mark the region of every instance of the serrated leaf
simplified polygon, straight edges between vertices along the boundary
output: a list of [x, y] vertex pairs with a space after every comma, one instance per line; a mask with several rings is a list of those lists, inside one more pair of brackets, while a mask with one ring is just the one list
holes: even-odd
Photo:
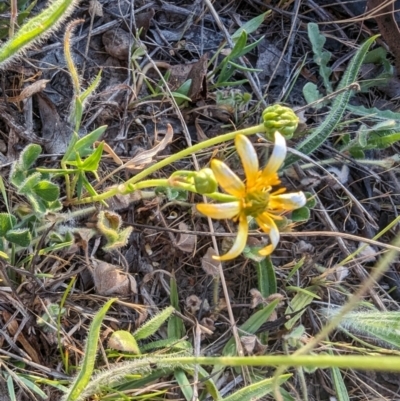
[[100, 83], [101, 79], [102, 70], [100, 70], [93, 81], [92, 82], [86, 90], [79, 95], [80, 100], [83, 105], [88, 96], [90, 96], [96, 89]]
[[23, 228], [25, 229], [14, 229], [10, 230], [6, 233], [5, 238], [10, 242], [17, 245], [25, 248], [29, 246], [30, 245], [32, 241], [32, 237], [30, 232], [28, 228]]
[[33, 192], [42, 199], [48, 202], [53, 202], [57, 200], [59, 198], [60, 192], [58, 185], [46, 180], [42, 180], [33, 188]]
[[175, 309], [171, 306], [169, 306], [156, 315], [152, 318], [146, 322], [133, 333], [134, 338], [138, 341], [147, 338], [155, 333], [165, 322], [171, 315]]
[[315, 103], [323, 97], [321, 93], [319, 91], [317, 87], [314, 83], [309, 82], [304, 85], [303, 90], [303, 95], [305, 99], [307, 104], [316, 103], [312, 105], [316, 109], [323, 107], [326, 103], [327, 102], [323, 102]]
[[108, 347], [117, 350], [125, 352], [130, 352], [136, 355], [141, 354], [139, 347], [136, 340], [131, 333], [125, 330], [119, 330], [114, 332], [113, 332], [108, 342]]
[[0, 237], [4, 237], [6, 233], [16, 225], [17, 221], [16, 217], [8, 213], [0, 213]]
[[325, 36], [320, 33], [318, 24], [314, 23], [309, 23], [307, 26], [308, 30], [308, 34], [312, 47], [314, 55], [314, 59], [315, 63], [319, 66], [319, 73], [323, 80], [326, 89], [328, 93], [332, 93], [332, 87], [328, 77], [331, 75], [332, 70], [327, 65], [331, 57], [331, 53], [324, 51], [324, 45], [326, 41]]

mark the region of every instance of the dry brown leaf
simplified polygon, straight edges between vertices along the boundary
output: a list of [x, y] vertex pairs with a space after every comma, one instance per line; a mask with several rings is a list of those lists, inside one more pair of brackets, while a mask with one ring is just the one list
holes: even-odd
[[187, 253], [191, 253], [194, 251], [197, 241], [197, 236], [186, 233], [182, 231], [189, 231], [189, 227], [184, 223], [182, 222], [178, 225], [179, 229], [183, 233], [178, 234], [178, 238], [176, 243], [175, 246], [182, 251]]
[[[20, 332], [15, 340], [18, 341], [26, 352], [31, 358], [33, 362], [37, 363], [41, 363], [40, 357], [39, 356], [37, 352], [32, 346], [28, 340], [27, 340], [22, 332]], [[7, 327], [7, 328], [11, 336], [15, 336], [19, 328], [18, 323], [15, 319], [14, 321], [13, 319]], [[4, 310], [2, 313], [3, 317], [6, 322], [11, 318], [11, 314]]]
[[209, 275], [214, 277], [218, 276], [219, 272], [218, 270], [219, 262], [213, 259], [212, 257], [216, 255], [216, 253], [214, 249], [210, 247], [209, 249], [208, 247], [206, 254], [202, 257], [201, 262], [202, 267], [205, 272]]
[[140, 30], [140, 38], [143, 39], [145, 38], [150, 25], [155, 13], [155, 9], [151, 8], [146, 12], [135, 15], [136, 28]]
[[163, 139], [156, 145], [151, 149], [142, 152], [136, 156], [126, 163], [123, 167], [130, 169], [141, 169], [148, 164], [152, 162], [154, 157], [160, 152], [165, 149], [168, 144], [172, 142], [173, 136], [173, 131], [172, 126], [168, 123], [166, 133]]
[[93, 270], [93, 277], [96, 291], [99, 295], [103, 295], [107, 296], [112, 295], [117, 295], [126, 296], [137, 293], [137, 287], [136, 280], [130, 275], [124, 272], [118, 267], [103, 261], [92, 258]]
[[171, 90], [173, 91], [179, 88], [182, 84], [190, 79], [192, 80], [188, 96], [193, 101], [200, 99], [205, 99], [207, 95], [207, 90], [206, 79], [208, 58], [208, 54], [206, 52], [197, 62], [189, 64], [184, 64], [174, 65], [170, 67], [171, 76], [170, 74], [169, 85]]

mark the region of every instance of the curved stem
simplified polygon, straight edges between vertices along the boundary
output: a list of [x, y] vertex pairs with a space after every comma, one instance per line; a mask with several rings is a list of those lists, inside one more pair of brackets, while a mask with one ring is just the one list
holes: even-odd
[[[131, 192], [144, 187], [141, 182], [139, 187], [137, 183], [156, 171], [185, 157], [204, 149], [233, 139], [239, 134], [244, 135], [250, 135], [266, 131], [263, 123], [259, 125], [232, 132], [212, 138], [190, 147], [170, 156], [147, 168], [130, 179], [123, 184], [122, 185]], [[75, 205], [88, 203], [105, 200], [120, 193], [127, 193], [121, 190], [121, 186], [117, 186], [97, 196], [87, 197], [77, 201], [72, 200], [70, 203]], [[206, 195], [214, 199], [215, 193], [211, 195]], [[159, 180], [148, 180], [147, 183]], [[146, 184], [147, 186], [154, 186]], [[165, 186], [163, 183], [161, 186]]]

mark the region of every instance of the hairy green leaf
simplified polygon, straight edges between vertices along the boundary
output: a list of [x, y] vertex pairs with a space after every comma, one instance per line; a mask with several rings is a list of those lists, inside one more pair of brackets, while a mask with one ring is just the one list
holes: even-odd
[[16, 217], [8, 213], [0, 213], [0, 237], [4, 237], [9, 230], [10, 230], [16, 225], [17, 221]]
[[23, 228], [25, 229], [14, 229], [10, 230], [6, 233], [5, 237], [8, 241], [17, 245], [25, 248], [29, 246], [31, 244], [32, 238], [31, 234], [28, 228]]
[[78, 2], [77, 0], [55, 0], [40, 13], [26, 22], [0, 49], [0, 65], [3, 65], [22, 53], [25, 49], [39, 40], [45, 35], [48, 34], [58, 28], [63, 21], [69, 16]]
[[[333, 103], [332, 108], [328, 116], [318, 128], [297, 146], [297, 150], [305, 154], [310, 154], [323, 144], [336, 127], [340, 121], [346, 108], [352, 94], [352, 90], [345, 90], [336, 97]], [[373, 36], [362, 45], [353, 58], [342, 79], [338, 88], [339, 89], [347, 88], [350, 84], [354, 83], [365, 56], [369, 48], [378, 36]], [[286, 167], [296, 162], [299, 158], [298, 156], [290, 155], [286, 160], [285, 165]]]

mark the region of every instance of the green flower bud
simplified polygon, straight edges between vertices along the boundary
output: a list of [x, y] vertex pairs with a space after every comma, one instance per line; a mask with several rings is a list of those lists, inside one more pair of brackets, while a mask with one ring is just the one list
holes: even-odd
[[204, 168], [195, 174], [194, 179], [194, 185], [197, 193], [201, 194], [214, 193], [218, 188], [218, 183], [214, 175], [213, 171], [209, 168]]
[[266, 130], [265, 133], [268, 139], [274, 140], [274, 133], [278, 131], [287, 139], [293, 138], [292, 137], [297, 128], [299, 119], [293, 111], [293, 110], [287, 107], [277, 104], [264, 109], [262, 116], [264, 125]]

